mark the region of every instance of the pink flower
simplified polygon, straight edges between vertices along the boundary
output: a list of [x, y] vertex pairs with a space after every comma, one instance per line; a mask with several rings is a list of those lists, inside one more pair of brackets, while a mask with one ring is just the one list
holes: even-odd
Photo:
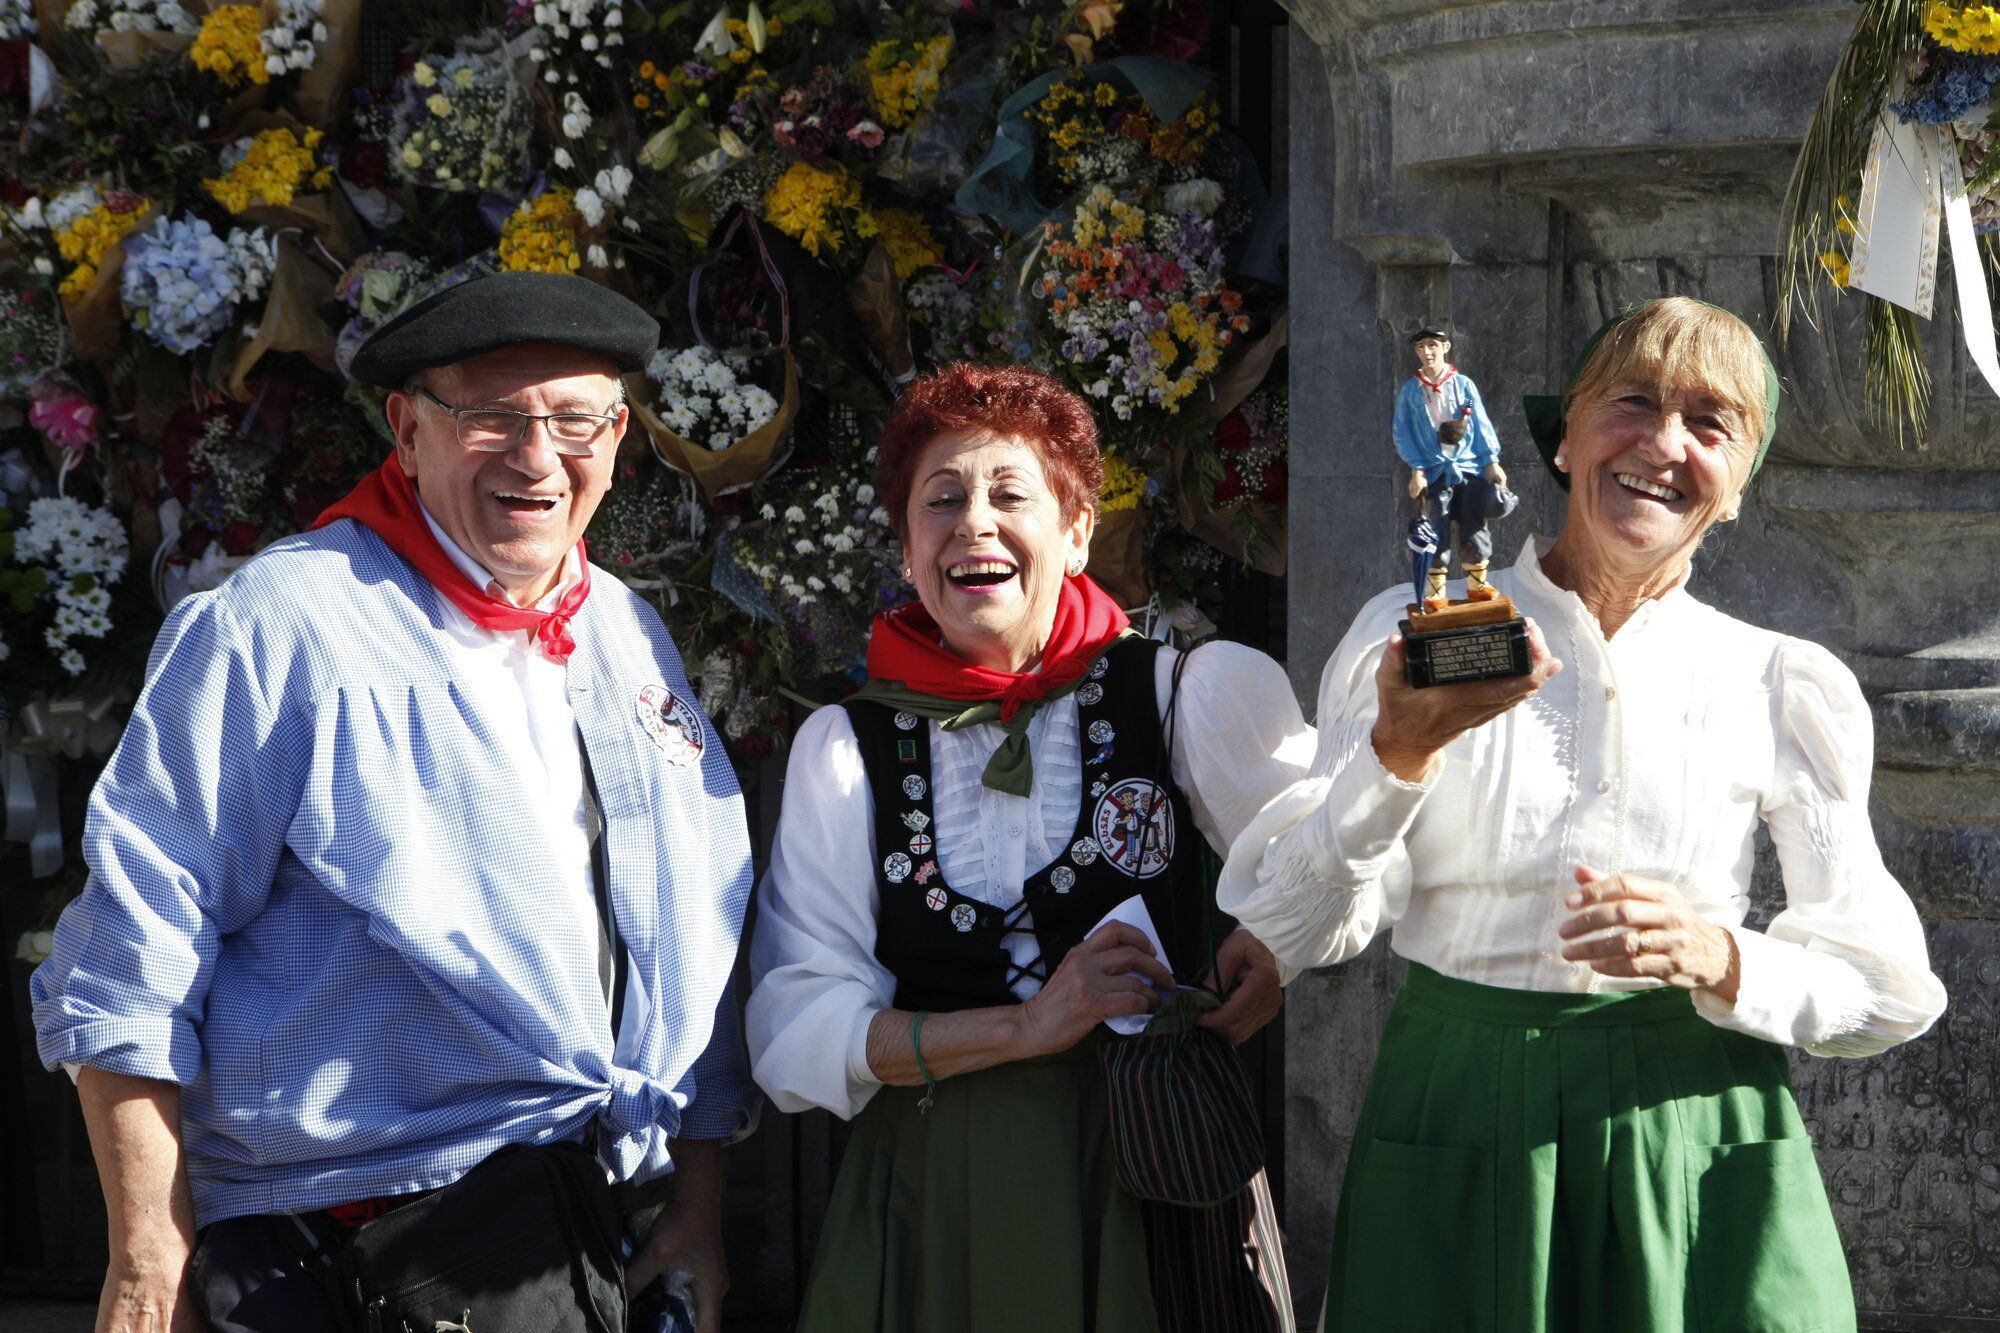
[[29, 410], [30, 422], [57, 446], [73, 453], [80, 453], [97, 440], [100, 409], [81, 394], [72, 392], [60, 397], [32, 403]]
[[873, 120], [862, 120], [848, 130], [848, 137], [864, 148], [873, 149], [880, 146], [884, 139], [884, 130]]

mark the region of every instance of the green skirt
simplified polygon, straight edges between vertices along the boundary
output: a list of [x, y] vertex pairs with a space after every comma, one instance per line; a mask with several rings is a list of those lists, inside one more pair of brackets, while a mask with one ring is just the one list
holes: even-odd
[[1515, 991], [1459, 981], [1412, 963], [1388, 1020], [1351, 1152], [1335, 1232], [1324, 1330], [1384, 1329], [1683, 1333], [1799, 1333], [1855, 1329], [1855, 1311], [1844, 1256], [1780, 1047], [1716, 1027], [1699, 1016], [1683, 990], [1584, 995]]
[[802, 1333], [1156, 1333], [1142, 1206], [1116, 1183], [1096, 1038], [1058, 1056], [1004, 1065], [939, 1082], [928, 1114], [919, 1114], [922, 1088], [884, 1087], [858, 1116], [844, 1156], [797, 1329]]

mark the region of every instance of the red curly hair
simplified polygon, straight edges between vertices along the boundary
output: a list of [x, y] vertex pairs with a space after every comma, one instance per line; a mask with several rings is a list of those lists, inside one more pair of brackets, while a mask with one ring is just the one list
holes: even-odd
[[1035, 446], [1066, 521], [1097, 500], [1105, 479], [1095, 419], [1082, 399], [1045, 373], [1024, 368], [955, 363], [914, 381], [901, 397], [879, 437], [877, 459], [878, 492], [899, 537], [907, 538], [907, 503], [914, 484], [913, 471], [923, 450], [939, 436], [968, 432], [1017, 437]]

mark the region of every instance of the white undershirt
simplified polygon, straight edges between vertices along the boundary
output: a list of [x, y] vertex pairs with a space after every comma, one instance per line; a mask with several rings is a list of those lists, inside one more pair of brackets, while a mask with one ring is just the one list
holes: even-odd
[[[546, 795], [529, 814], [543, 823], [556, 864], [564, 867], [569, 909], [584, 921], [592, 937], [601, 929], [589, 840], [580, 737], [568, 695], [567, 665], [552, 661], [536, 647], [533, 631], [487, 629], [476, 624], [446, 598], [440, 598], [445, 636], [456, 682], [473, 706], [499, 722], [490, 732], [520, 772], [535, 775]], [[613, 1059], [623, 1063], [637, 1051], [640, 1018], [648, 1002], [627, 954], [625, 1002]], [[424, 519], [446, 555], [467, 578], [497, 600], [512, 601], [491, 574], [465, 554], [424, 509]], [[566, 556], [557, 584], [534, 608], [551, 611], [583, 574], [574, 548]]]
[[[825, 1107], [846, 1118], [858, 1113], [880, 1086], [866, 1060], [866, 1037], [873, 1015], [893, 1004], [896, 980], [876, 957], [878, 879], [872, 794], [846, 709], [827, 706], [808, 718], [794, 739], [772, 859], [760, 891], [745, 1028], [755, 1077], [781, 1111]], [[1022, 900], [1026, 877], [1053, 859], [1071, 841], [1084, 788], [1076, 701], [1066, 696], [1040, 710], [1027, 732], [1034, 773], [1029, 796], [1015, 796], [984, 787], [980, 774], [1006, 734], [994, 723], [950, 733], [930, 722], [933, 831], [944, 880], [963, 895], [1007, 909]], [[1170, 773], [1188, 798], [1195, 825], [1214, 847], [1223, 850], [1269, 799], [1305, 777], [1315, 743], [1281, 668], [1268, 655], [1219, 641], [1198, 648], [1185, 670]], [[1154, 673], [1156, 701], [1164, 712], [1176, 654], [1159, 652]], [[1032, 937], [1009, 940], [1017, 963], [1039, 952]], [[1013, 990], [1031, 996], [1040, 984], [1026, 977]]]
[[[1218, 886], [1218, 902], [1294, 968], [1346, 961], [1387, 930], [1395, 953], [1462, 980], [1531, 991], [1595, 991], [1658, 986], [1651, 980], [1614, 980], [1559, 957], [1576, 864], [1669, 882], [1702, 915], [1736, 938], [1742, 972], [1736, 1004], [1696, 991], [1695, 1008], [1716, 1025], [1826, 1055], [1866, 1056], [1922, 1034], [1944, 1008], [1914, 905], [1882, 863], [1868, 816], [1873, 720], [1851, 673], [1822, 647], [1740, 622], [1698, 602], [1681, 586], [1645, 605], [1609, 640], [1577, 595], [1554, 585], [1540, 569], [1540, 538], [1492, 582], [1539, 626], [1564, 669], [1523, 704], [1452, 742], [1429, 786], [1405, 783], [1384, 770], [1369, 739], [1377, 712], [1376, 665], [1408, 599], [1406, 586], [1384, 592], [1365, 607], [1325, 667], [1313, 777], [1273, 801], [1239, 837]], [[1758, 824], [1768, 827], [1782, 870], [1785, 906], [1763, 932], [1743, 927]]]

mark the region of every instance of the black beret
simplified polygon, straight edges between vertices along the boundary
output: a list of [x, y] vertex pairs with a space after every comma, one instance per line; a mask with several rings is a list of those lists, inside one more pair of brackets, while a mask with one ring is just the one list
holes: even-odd
[[577, 348], [603, 355], [625, 373], [643, 370], [658, 346], [659, 327], [655, 319], [630, 300], [584, 277], [533, 272], [500, 272], [479, 276], [445, 289], [407, 309], [372, 334], [352, 356], [351, 373], [354, 379], [385, 388], [401, 388], [415, 372], [448, 365], [518, 343], [540, 343]]
[[1450, 334], [1437, 324], [1427, 324], [1420, 327], [1409, 339], [1411, 345], [1429, 339], [1436, 339], [1448, 342], [1452, 340]]

